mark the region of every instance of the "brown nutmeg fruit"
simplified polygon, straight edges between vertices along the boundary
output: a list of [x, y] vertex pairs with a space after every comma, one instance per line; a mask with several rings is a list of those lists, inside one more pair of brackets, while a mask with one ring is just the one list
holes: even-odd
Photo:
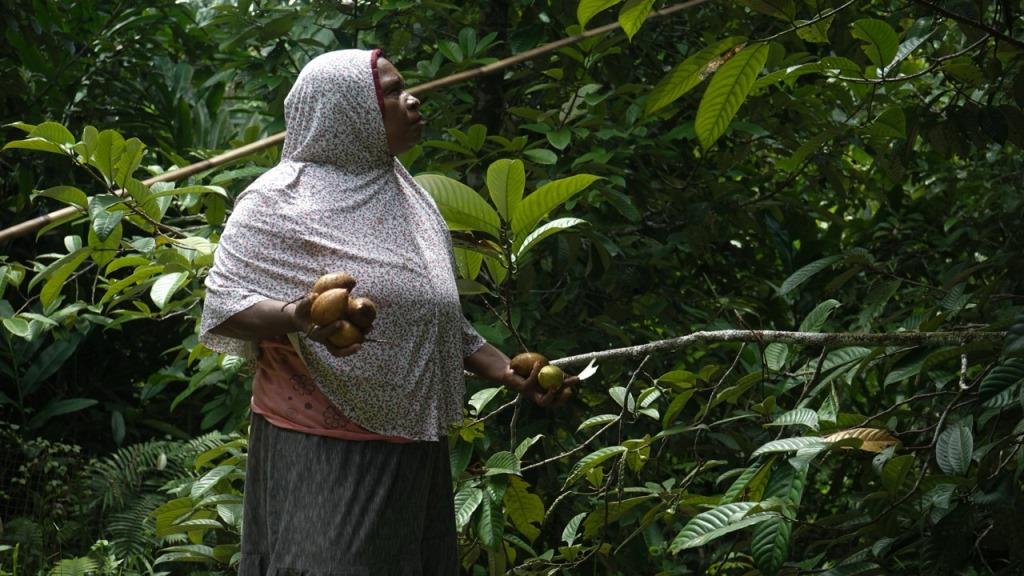
[[356, 326], [347, 320], [342, 320], [339, 330], [329, 337], [330, 342], [336, 347], [343, 348], [364, 342], [365, 338], [363, 332]]
[[348, 300], [347, 319], [354, 324], [364, 332], [368, 332], [372, 329], [372, 325], [377, 316], [377, 309], [375, 303], [367, 297], [356, 297]]
[[348, 309], [349, 297], [349, 291], [344, 288], [334, 288], [322, 292], [313, 300], [310, 311], [310, 317], [314, 324], [321, 326], [328, 325], [344, 318]]
[[313, 292], [322, 293], [332, 289], [344, 288], [349, 291], [353, 289], [357, 282], [352, 276], [344, 272], [325, 274], [316, 281], [313, 287]]
[[524, 378], [529, 377], [532, 372], [534, 366], [537, 362], [541, 362], [542, 366], [546, 366], [548, 362], [547, 358], [538, 353], [532, 352], [525, 352], [517, 355], [511, 359], [510, 366], [514, 373]]

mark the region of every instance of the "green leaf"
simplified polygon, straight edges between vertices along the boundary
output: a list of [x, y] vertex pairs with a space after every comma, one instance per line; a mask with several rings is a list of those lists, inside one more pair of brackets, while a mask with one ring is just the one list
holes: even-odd
[[792, 23], [796, 12], [796, 8], [793, 0], [741, 0], [740, 3], [760, 13], [777, 18], [788, 23]]
[[971, 430], [961, 422], [949, 427], [939, 436], [936, 447], [936, 459], [940, 468], [944, 473], [955, 476], [965, 475], [969, 468], [973, 452], [973, 436]]
[[610, 446], [598, 450], [584, 457], [574, 466], [565, 483], [566, 489], [584, 476], [592, 469], [611, 457], [625, 453], [628, 449], [623, 446]]
[[765, 346], [764, 354], [768, 369], [776, 372], [782, 369], [788, 356], [788, 347], [785, 343], [773, 342]]
[[557, 149], [561, 151], [567, 147], [571, 140], [571, 131], [567, 128], [563, 127], [558, 129], [549, 131], [545, 135], [550, 144]]
[[124, 139], [119, 133], [108, 129], [99, 133], [96, 140], [96, 149], [90, 162], [95, 167], [99, 170], [108, 184], [114, 183], [115, 169], [124, 151], [125, 145]]
[[92, 251], [91, 257], [96, 264], [102, 267], [112, 260], [116, 255], [119, 248], [123, 232], [123, 227], [119, 222], [110, 232], [105, 239], [100, 239], [94, 228], [90, 228], [88, 240], [88, 244]]
[[837, 308], [841, 306], [840, 302], [833, 299], [829, 299], [818, 304], [805, 318], [798, 329], [802, 332], [819, 332], [828, 318]]
[[894, 61], [899, 45], [898, 36], [891, 26], [884, 21], [876, 19], [862, 19], [852, 23], [852, 36], [868, 43], [862, 48], [872, 63], [879, 67], [885, 67]]
[[690, 520], [672, 542], [669, 550], [673, 553], [677, 553], [683, 550], [698, 547], [731, 532], [777, 517], [775, 514], [758, 513], [749, 517], [745, 515], [759, 503], [753, 502], [739, 502], [719, 506], [711, 510], [699, 514]]
[[557, 163], [558, 158], [556, 154], [550, 150], [543, 148], [535, 148], [523, 151], [523, 155], [537, 164], [546, 165], [553, 165]]
[[96, 560], [83, 555], [83, 557], [63, 559], [56, 563], [47, 576], [89, 576], [98, 573], [100, 567]]
[[486, 179], [488, 190], [493, 203], [502, 219], [508, 222], [522, 199], [524, 193], [526, 181], [524, 163], [520, 160], [501, 159], [494, 162], [488, 167]]
[[695, 130], [699, 140], [704, 149], [708, 149], [724, 132], [746, 98], [752, 86], [768, 57], [769, 47], [767, 43], [759, 43], [745, 48], [722, 65], [714, 75], [709, 86], [705, 92], [698, 108], [695, 124]]
[[485, 406], [498, 394], [504, 389], [501, 387], [493, 387], [480, 390], [473, 394], [469, 401], [469, 405], [473, 408], [472, 414], [479, 415]]
[[28, 423], [28, 428], [33, 429], [37, 429], [41, 427], [49, 420], [53, 417], [82, 410], [98, 404], [98, 400], [82, 398], [71, 398], [69, 399], [55, 400], [50, 402], [41, 409]]
[[642, 25], [647, 18], [651, 11], [655, 0], [626, 0], [619, 13], [618, 20], [630, 41]]
[[174, 294], [188, 282], [189, 278], [188, 273], [184, 272], [176, 272], [164, 274], [157, 279], [152, 286], [150, 292], [150, 296], [155, 305], [162, 310], [166, 307]]
[[15, 149], [22, 149], [35, 151], [39, 151], [57, 154], [67, 154], [60, 146], [41, 138], [28, 138], [28, 139], [12, 141], [5, 144], [2, 150]]
[[[228, 197], [227, 191], [223, 188], [219, 186], [195, 185], [178, 188], [171, 188], [152, 193], [149, 198], [153, 199], [170, 196], [174, 196], [188, 194], [215, 194], [225, 198]], [[137, 199], [141, 202], [143, 200]]]
[[29, 334], [29, 323], [21, 318], [14, 317], [10, 318], [4, 318], [2, 322], [5, 328], [14, 335], [23, 338], [27, 338]]
[[548, 237], [557, 233], [581, 224], [586, 224], [586, 221], [578, 218], [565, 217], [554, 220], [543, 225], [537, 228], [524, 239], [518, 249], [514, 243], [513, 248], [517, 253], [517, 257], [521, 258], [538, 243]]
[[578, 426], [577, 431], [578, 432], [591, 428], [605, 425], [618, 419], [620, 417], [615, 414], [603, 414], [589, 418]]
[[473, 513], [484, 499], [484, 492], [478, 488], [472, 487], [464, 487], [455, 495], [454, 500], [455, 513], [457, 530], [461, 531], [469, 522]]
[[482, 501], [481, 512], [477, 528], [477, 532], [481, 542], [487, 549], [494, 549], [500, 546], [504, 529], [504, 517], [501, 511], [501, 506], [485, 495]]
[[596, 15], [601, 12], [620, 2], [620, 0], [580, 0], [577, 10], [577, 18], [581, 27], [585, 28], [587, 23]]
[[792, 452], [803, 448], [821, 446], [827, 444], [821, 437], [797, 437], [793, 438], [788, 438], [771, 441], [761, 446], [751, 454], [751, 459], [765, 454], [784, 452]]
[[745, 37], [733, 36], [719, 41], [705, 48], [690, 56], [667, 73], [651, 91], [646, 100], [645, 113], [651, 114], [673, 102], [699, 84], [721, 64], [717, 57], [745, 41]]
[[912, 468], [915, 458], [912, 454], [907, 454], [892, 458], [885, 462], [881, 475], [881, 481], [883, 486], [890, 492], [894, 494], [898, 492], [902, 486]]
[[52, 304], [61, 291], [65, 282], [68, 278], [77, 268], [92, 252], [91, 248], [83, 248], [73, 253], [66, 256], [67, 260], [57, 267], [47, 281], [40, 293], [40, 301], [46, 309]]
[[751, 554], [758, 569], [765, 576], [773, 576], [787, 559], [789, 552], [789, 546], [792, 527], [789, 520], [779, 517], [775, 517], [757, 525], [752, 532], [751, 539]]
[[817, 260], [802, 267], [791, 275], [783, 282], [778, 291], [779, 295], [784, 295], [800, 285], [813, 276], [831, 266], [844, 258], [838, 255], [834, 255]]
[[892, 106], [883, 111], [875, 120], [873, 123], [865, 128], [864, 132], [869, 135], [884, 138], [906, 138], [906, 119], [903, 110], [897, 106]]
[[725, 504], [734, 502], [744, 493], [749, 485], [751, 485], [755, 478], [770, 465], [771, 461], [770, 459], [767, 464], [754, 464], [745, 469], [726, 491], [721, 498], [721, 503]]
[[209, 471], [193, 483], [190, 490], [190, 496], [194, 499], [198, 499], [208, 492], [219, 482], [230, 475], [238, 473], [239, 469], [234, 465], [222, 465], [214, 468]]
[[514, 526], [532, 543], [540, 534], [539, 526], [544, 520], [544, 505], [539, 496], [530, 492], [528, 482], [518, 477], [509, 477], [509, 485], [503, 497], [506, 511]]
[[97, 203], [90, 204], [91, 231], [95, 233], [97, 237], [101, 242], [106, 240], [107, 238], [118, 225], [125, 214], [125, 212], [119, 210], [113, 211], [108, 211], [103, 208]]
[[477, 192], [462, 183], [442, 175], [430, 174], [423, 174], [415, 177], [416, 181], [430, 193], [451, 230], [467, 230], [484, 232], [495, 238], [500, 238], [500, 222], [498, 214]]
[[521, 460], [530, 447], [545, 436], [542, 434], [537, 434], [532, 436], [528, 437], [521, 441], [514, 451], [515, 456]]
[[534, 231], [534, 228], [540, 220], [567, 200], [602, 177], [589, 174], [580, 174], [552, 181], [542, 186], [525, 198], [517, 207], [513, 213], [511, 223], [513, 235], [516, 239], [523, 238]]
[[979, 388], [979, 400], [984, 403], [1019, 383], [1024, 382], [1024, 358], [1011, 358], [992, 369], [983, 379]]
[[882, 76], [888, 77], [892, 71], [896, 70], [899, 66], [908, 56], [925, 42], [933, 35], [938, 32], [939, 28], [934, 26], [934, 17], [925, 17], [917, 19], [906, 34], [906, 39], [900, 44], [894, 57], [890, 63], [883, 67], [882, 72]]
[[81, 190], [72, 186], [55, 186], [42, 191], [37, 192], [35, 196], [41, 196], [54, 199], [75, 206], [84, 211], [88, 208], [88, 196]]
[[581, 512], [569, 520], [563, 530], [561, 538], [563, 542], [565, 542], [567, 546], [571, 546], [577, 537], [579, 527], [583, 520], [588, 514], [588, 512]]
[[44, 122], [33, 129], [29, 135], [32, 137], [40, 138], [61, 146], [69, 146], [75, 143], [74, 135], [64, 126], [55, 122]]
[[[832, 15], [812, 24], [797, 29], [797, 35], [806, 42], [826, 44], [830, 42], [828, 35], [828, 31], [836, 15]], [[805, 24], [807, 21], [798, 20], [794, 23], [798, 25]]]
[[484, 466], [486, 470], [485, 476], [489, 476], [503, 474], [511, 474], [516, 475], [520, 474], [520, 461], [512, 452], [502, 451], [494, 454], [489, 457]]
[[819, 420], [817, 412], [808, 408], [798, 408], [782, 414], [767, 425], [774, 426], [801, 425], [817, 431], [819, 427]]

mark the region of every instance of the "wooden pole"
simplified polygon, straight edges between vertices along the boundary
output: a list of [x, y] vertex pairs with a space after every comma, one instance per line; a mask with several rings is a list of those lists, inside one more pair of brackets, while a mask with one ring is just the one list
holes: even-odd
[[[478, 68], [458, 73], [412, 87], [408, 90], [410, 94], [418, 95], [464, 82], [522, 63], [566, 46], [619, 29], [621, 25], [615, 22], [569, 37], [564, 38]], [[203, 171], [223, 165], [258, 151], [284, 143], [286, 132], [281, 132], [202, 161], [144, 180], [143, 184], [148, 185], [165, 181], [176, 181]], [[30, 233], [52, 222], [71, 216], [81, 211], [76, 207], [69, 206], [20, 223], [0, 231], [0, 244]], [[665, 17], [701, 4], [709, 0], [690, 0], [652, 13], [647, 19]]]

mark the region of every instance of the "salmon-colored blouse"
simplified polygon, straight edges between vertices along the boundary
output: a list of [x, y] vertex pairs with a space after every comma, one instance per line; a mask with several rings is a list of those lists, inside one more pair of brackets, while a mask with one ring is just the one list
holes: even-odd
[[251, 408], [253, 412], [259, 414], [278, 427], [311, 434], [358, 441], [383, 441], [399, 443], [412, 442], [406, 438], [378, 434], [362, 427], [342, 414], [318, 389], [301, 358], [286, 338], [260, 341], [256, 373], [253, 381]]

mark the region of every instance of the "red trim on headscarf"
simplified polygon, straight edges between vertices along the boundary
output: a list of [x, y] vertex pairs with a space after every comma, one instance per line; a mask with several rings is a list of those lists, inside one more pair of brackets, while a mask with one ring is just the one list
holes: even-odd
[[381, 53], [381, 49], [374, 49], [371, 53], [371, 66], [375, 92], [379, 108], [383, 119], [384, 109], [383, 94], [378, 69], [377, 62]]

